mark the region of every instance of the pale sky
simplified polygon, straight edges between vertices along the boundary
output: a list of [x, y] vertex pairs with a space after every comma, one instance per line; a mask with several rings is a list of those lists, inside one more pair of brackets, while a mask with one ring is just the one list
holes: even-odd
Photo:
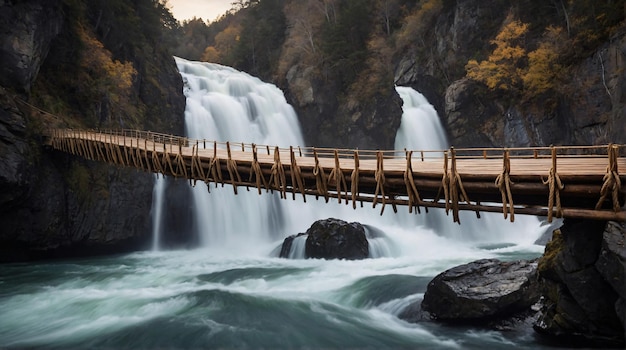
[[206, 21], [213, 21], [227, 11], [231, 9], [233, 0], [168, 0], [168, 6], [176, 19], [180, 21], [191, 19], [195, 16], [195, 17], [204, 19]]

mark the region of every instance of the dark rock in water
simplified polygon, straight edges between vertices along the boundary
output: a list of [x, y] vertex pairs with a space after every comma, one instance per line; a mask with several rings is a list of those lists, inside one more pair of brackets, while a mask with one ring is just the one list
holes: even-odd
[[357, 222], [349, 223], [338, 219], [331, 218], [324, 220], [318, 220], [306, 231], [307, 237], [305, 250], [307, 258], [342, 259], [354, 260], [359, 259], [364, 259], [369, 257], [369, 247], [364, 227]]
[[539, 300], [538, 285], [536, 278], [537, 261], [501, 262], [495, 259], [483, 259], [453, 268], [442, 273], [435, 277], [429, 284], [422, 303], [423, 310], [429, 312], [432, 318], [450, 321], [465, 321], [481, 319], [487, 321], [494, 318], [505, 317], [528, 309]]
[[305, 235], [305, 233], [298, 233], [300, 234], [290, 236], [285, 238], [282, 245], [281, 246], [279, 256], [281, 258], [289, 258], [294, 239], [300, 236]]
[[626, 231], [623, 225], [611, 222], [587, 221], [568, 219], [560, 229], [554, 231], [552, 238], [539, 262], [538, 271], [545, 299], [540, 316], [534, 327], [537, 332], [547, 337], [561, 341], [571, 341], [589, 346], [624, 346], [626, 327], [623, 307], [626, 293]]

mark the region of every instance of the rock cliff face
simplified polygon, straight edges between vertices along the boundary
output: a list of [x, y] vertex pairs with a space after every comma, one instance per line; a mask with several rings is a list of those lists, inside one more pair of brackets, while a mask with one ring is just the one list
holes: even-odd
[[[16, 2], [0, 2], [1, 61], [0, 74], [0, 228], [0, 262], [118, 252], [146, 247], [150, 237], [150, 212], [153, 175], [81, 160], [42, 147], [42, 130], [49, 125], [44, 116], [16, 103], [16, 99], [28, 100], [29, 92], [49, 54], [63, 44], [54, 40], [66, 29], [66, 14], [60, 1], [46, 1], [31, 0]], [[151, 73], [140, 69], [135, 89], [142, 102], [156, 109], [145, 125], [167, 126], [174, 130], [182, 130], [182, 118], [185, 102], [182, 93], [182, 82], [171, 57], [157, 50], [148, 66], [159, 68]], [[163, 90], [160, 85], [171, 86], [173, 90]]]
[[0, 26], [3, 30], [0, 39], [0, 60], [2, 64], [0, 68], [0, 85], [15, 89], [21, 92], [28, 92], [32, 82], [35, 78], [48, 52], [52, 41], [61, 30], [63, 23], [61, 4], [60, 0], [50, 1], [24, 1], [12, 3], [4, 2], [0, 3]]
[[444, 8], [432, 30], [436, 35], [424, 38], [425, 46], [431, 50], [412, 46], [405, 54], [399, 56], [395, 72], [395, 84], [412, 86], [425, 95], [437, 110], [448, 132], [450, 143], [459, 147], [542, 146], [546, 145], [622, 143], [626, 141], [625, 100], [624, 94], [626, 33], [622, 30], [614, 34], [607, 43], [599, 47], [587, 57], [570, 66], [571, 77], [559, 91], [569, 91], [528, 101], [516, 101], [504, 96], [489, 94], [484, 87], [465, 78], [465, 64], [478, 53], [492, 50], [489, 40], [494, 38], [510, 13], [517, 13], [516, 9], [501, 1], [459, 0]]
[[388, 94], [378, 94], [371, 100], [358, 103], [346, 103], [338, 97], [340, 93], [339, 88], [331, 81], [320, 81], [313, 72], [313, 68], [305, 68], [295, 65], [289, 71], [286, 78], [288, 84], [284, 88], [288, 100], [294, 107], [298, 115], [305, 141], [309, 145], [317, 147], [378, 149], [393, 149], [395, 135], [400, 124], [402, 112], [402, 102], [390, 81]]
[[554, 232], [552, 241], [547, 245], [545, 253], [539, 262], [538, 273], [541, 280], [544, 299], [541, 315], [534, 328], [541, 333], [558, 337], [578, 345], [589, 340], [591, 345], [624, 346], [626, 335], [625, 309], [626, 301], [626, 231], [623, 225], [612, 223], [566, 220], [562, 228]]

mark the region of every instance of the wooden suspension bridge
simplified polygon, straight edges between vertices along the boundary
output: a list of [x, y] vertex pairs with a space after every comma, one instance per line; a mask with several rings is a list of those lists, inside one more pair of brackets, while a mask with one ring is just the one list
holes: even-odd
[[357, 206], [370, 201], [374, 207], [381, 204], [381, 215], [388, 204], [396, 212], [399, 205], [408, 206], [409, 212], [432, 208], [444, 208], [458, 223], [460, 210], [475, 211], [477, 216], [482, 212], [502, 212], [505, 219], [514, 220], [515, 214], [546, 216], [551, 223], [553, 217], [626, 221], [626, 213], [623, 209], [626, 190], [621, 186], [624, 176], [619, 174], [619, 169], [626, 169], [626, 158], [620, 156], [626, 145], [517, 148], [472, 148], [431, 151], [413, 150], [376, 151], [294, 147], [284, 148], [274, 146], [201, 140], [136, 130], [98, 131], [56, 129], [50, 131], [46, 143], [55, 149], [96, 161], [105, 162], [189, 180], [194, 186], [197, 181], [232, 186], [235, 195], [244, 186], [248, 191], [253, 187], [260, 193], [278, 191], [282, 198], [301, 196], [306, 200], [307, 195]]

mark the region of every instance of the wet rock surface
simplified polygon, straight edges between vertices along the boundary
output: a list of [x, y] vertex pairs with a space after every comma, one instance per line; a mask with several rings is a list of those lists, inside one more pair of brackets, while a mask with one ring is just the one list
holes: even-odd
[[539, 263], [538, 271], [541, 281], [544, 300], [540, 316], [534, 327], [536, 331], [548, 337], [565, 341], [584, 342], [590, 346], [624, 346], [624, 339], [626, 332], [626, 326], [624, 322], [624, 300], [626, 300], [626, 232], [624, 225], [610, 222], [566, 220], [562, 228], [554, 231], [552, 241], [546, 246], [546, 250]]
[[502, 262], [496, 259], [483, 259], [449, 269], [435, 277], [429, 284], [422, 303], [422, 309], [430, 314], [431, 318], [447, 321], [489, 320], [508, 316], [527, 310], [538, 301], [539, 297], [536, 275], [537, 262], [524, 260], [511, 262]]
[[364, 226], [356, 222], [349, 223], [340, 219], [328, 218], [330, 219], [319, 220], [313, 223], [309, 229], [304, 233], [287, 237], [284, 241], [279, 256], [285, 258], [289, 257], [294, 239], [299, 236], [306, 235], [305, 258], [336, 259], [344, 259], [351, 260], [364, 259], [369, 257], [369, 247]]

